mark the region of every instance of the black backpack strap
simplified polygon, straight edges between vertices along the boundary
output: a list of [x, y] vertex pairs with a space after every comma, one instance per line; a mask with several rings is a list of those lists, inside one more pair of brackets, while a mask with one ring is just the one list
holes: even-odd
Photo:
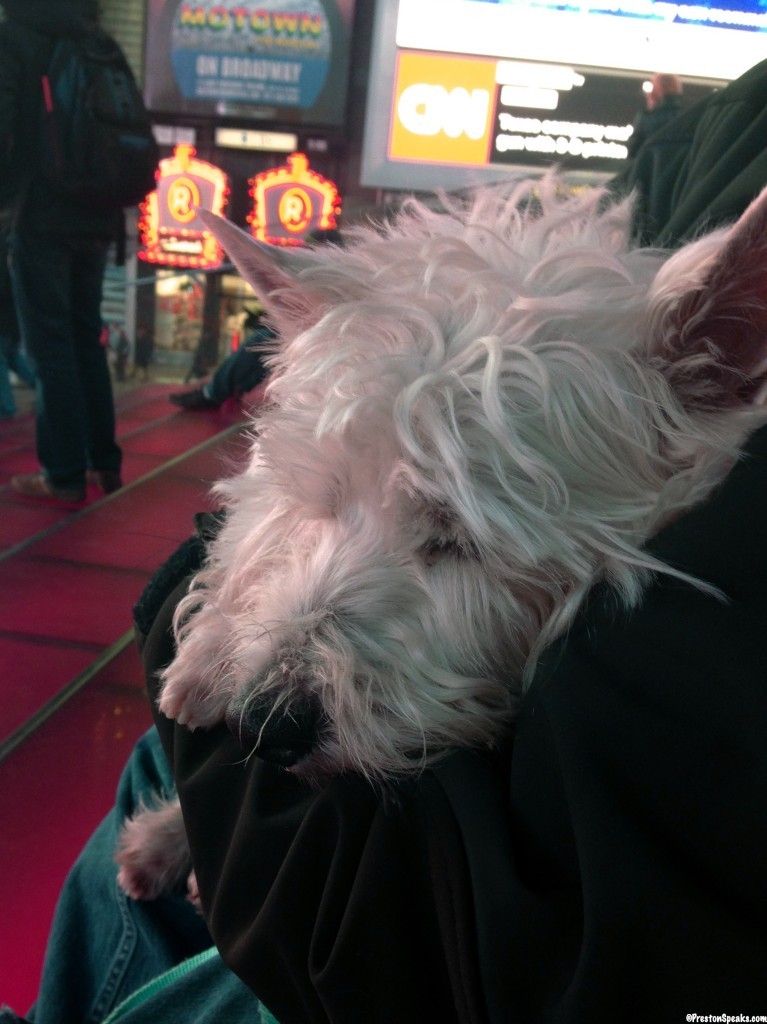
[[57, 130], [54, 114], [54, 106], [50, 80], [50, 68], [59, 40], [55, 38], [51, 41], [50, 50], [45, 70], [40, 77], [40, 90], [44, 122], [46, 127], [46, 131], [50, 138], [51, 151], [57, 168], [62, 167], [62, 159], [61, 144]]

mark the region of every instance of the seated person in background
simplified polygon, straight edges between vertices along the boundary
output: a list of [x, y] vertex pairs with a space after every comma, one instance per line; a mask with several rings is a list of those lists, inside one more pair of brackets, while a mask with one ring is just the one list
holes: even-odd
[[264, 356], [268, 350], [264, 344], [276, 338], [276, 334], [263, 322], [264, 312], [249, 310], [244, 324], [247, 334], [242, 345], [222, 362], [207, 383], [193, 390], [169, 395], [169, 401], [187, 411], [215, 410], [219, 408], [228, 398], [238, 399], [260, 384], [267, 377], [267, 369], [264, 364]]

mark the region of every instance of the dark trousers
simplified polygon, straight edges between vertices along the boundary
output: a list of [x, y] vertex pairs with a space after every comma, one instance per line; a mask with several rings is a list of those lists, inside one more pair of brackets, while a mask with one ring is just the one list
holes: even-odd
[[242, 346], [223, 360], [206, 386], [205, 393], [220, 405], [230, 397], [238, 397], [250, 391], [263, 381], [267, 375], [267, 369], [263, 362], [264, 354], [259, 348], [259, 342], [274, 337], [271, 333], [267, 335], [255, 332], [246, 338]]
[[11, 270], [22, 338], [37, 377], [36, 408], [36, 439], [38, 460], [50, 482], [59, 487], [84, 487], [86, 467], [104, 471], [120, 471], [122, 454], [115, 440], [115, 413], [107, 354], [100, 342], [102, 290], [108, 244], [100, 240], [51, 236], [19, 231], [11, 239]]

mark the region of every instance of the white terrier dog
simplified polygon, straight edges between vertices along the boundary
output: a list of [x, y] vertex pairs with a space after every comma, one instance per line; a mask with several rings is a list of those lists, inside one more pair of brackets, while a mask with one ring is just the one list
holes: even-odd
[[[758, 403], [767, 357], [767, 193], [738, 222], [671, 255], [629, 247], [630, 202], [610, 204], [599, 189], [563, 199], [554, 178], [504, 189], [484, 190], [438, 214], [414, 201], [387, 227], [354, 229], [348, 248], [325, 247], [276, 257], [230, 224], [210, 221], [212, 229], [257, 294], [265, 295], [280, 335], [266, 407], [258, 416], [249, 463], [242, 473], [217, 485], [227, 518], [176, 617], [177, 656], [164, 673], [160, 709], [178, 722], [197, 729], [225, 720], [243, 747], [311, 781], [351, 770], [378, 781], [418, 770], [448, 748], [492, 746], [506, 732], [540, 650], [567, 629], [594, 583], [608, 582], [627, 606], [637, 603], [652, 572], [675, 573], [642, 550], [657, 529], [704, 499], [732, 467], [744, 438], [767, 417]], [[179, 811], [167, 804], [127, 824], [119, 856], [122, 887], [137, 897], [151, 897], [178, 877], [185, 858]]]

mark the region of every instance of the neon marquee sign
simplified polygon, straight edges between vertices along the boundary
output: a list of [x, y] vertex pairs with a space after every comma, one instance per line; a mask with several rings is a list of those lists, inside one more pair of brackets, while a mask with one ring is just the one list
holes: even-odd
[[253, 200], [253, 208], [247, 218], [254, 236], [260, 241], [283, 246], [303, 244], [307, 236], [316, 231], [336, 228], [341, 209], [341, 201], [335, 184], [309, 168], [307, 157], [301, 153], [293, 153], [287, 160], [287, 165], [259, 173], [249, 180], [249, 193]]
[[172, 156], [160, 161], [157, 187], [140, 206], [139, 230], [142, 246], [137, 255], [147, 262], [177, 267], [212, 269], [222, 264], [223, 253], [216, 239], [199, 219], [198, 210], [203, 209], [221, 216], [229, 195], [228, 177], [220, 168], [197, 158], [194, 147], [187, 144], [178, 144]]

